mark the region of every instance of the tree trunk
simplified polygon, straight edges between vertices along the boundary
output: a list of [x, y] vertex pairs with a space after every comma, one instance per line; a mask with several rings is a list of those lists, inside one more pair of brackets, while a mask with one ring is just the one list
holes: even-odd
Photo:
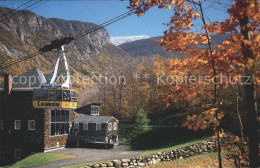
[[244, 133], [244, 128], [240, 113], [239, 108], [239, 99], [241, 99], [239, 95], [239, 89], [238, 84], [235, 84], [234, 87], [236, 95], [236, 110], [240, 126], [240, 130], [241, 142], [241, 147], [243, 144], [244, 138], [243, 131]]
[[[246, 71], [245, 75], [249, 78], [250, 78], [250, 82], [249, 84], [245, 84], [245, 98], [246, 102], [247, 120], [247, 131], [249, 142], [249, 167], [256, 167], [260, 166], [259, 163], [258, 152], [259, 154], [258, 133], [258, 127], [256, 109], [255, 89], [254, 86], [253, 76], [247, 68]], [[241, 34], [244, 38], [246, 40], [250, 40], [249, 33], [249, 19], [246, 12], [247, 10], [248, 2], [244, 0], [238, 0], [237, 2], [239, 6], [240, 7], [241, 7], [243, 12], [243, 16], [239, 19]], [[254, 56], [251, 48], [250, 45], [246, 44], [242, 41], [241, 44], [243, 57], [246, 59], [254, 59]]]
[[[214, 93], [213, 106], [216, 107], [217, 99], [217, 82], [216, 75], [215, 60], [213, 56], [212, 48], [210, 38], [209, 33], [207, 29], [205, 29], [208, 45], [210, 53], [211, 63], [213, 72], [214, 86]], [[217, 135], [217, 142], [218, 154], [219, 168], [222, 168], [221, 148], [220, 137], [220, 127], [218, 126], [216, 127]], [[205, 20], [203, 11], [201, 2], [199, 0], [199, 6], [201, 14], [201, 18], [204, 26], [206, 25], [206, 21]], [[215, 117], [217, 121], [219, 121], [218, 112], [217, 110], [215, 113]]]
[[259, 165], [259, 160], [258, 155], [259, 151], [258, 136], [258, 130], [257, 117], [255, 107], [254, 88], [254, 84], [252, 83], [249, 85], [245, 85], [245, 90], [246, 94], [245, 96], [247, 107], [246, 105], [247, 111], [247, 128], [249, 143], [249, 161], [250, 159], [249, 166], [252, 167], [258, 167]]

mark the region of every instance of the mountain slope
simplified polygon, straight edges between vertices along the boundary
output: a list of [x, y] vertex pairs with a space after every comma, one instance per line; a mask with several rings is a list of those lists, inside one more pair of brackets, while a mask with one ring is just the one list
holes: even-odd
[[[125, 43], [118, 46], [127, 52], [135, 56], [152, 56], [157, 54], [166, 57], [178, 57], [178, 54], [175, 52], [170, 53], [163, 49], [162, 48], [160, 45], [161, 44], [154, 44], [153, 42], [158, 40], [162, 37], [153, 37], [151, 38], [133, 41], [128, 43]], [[225, 40], [227, 37], [228, 39], [229, 34], [224, 34], [222, 35], [213, 35], [212, 38], [212, 44], [218, 44]], [[204, 48], [208, 46], [206, 45], [202, 45], [204, 44], [200, 45], [199, 44], [199, 48]]]
[[[73, 36], [97, 26], [93, 23], [88, 23], [77, 21], [70, 21], [54, 18], [48, 19], [29, 11], [20, 11], [22, 12], [1, 23], [0, 21], [0, 64], [34, 53], [40, 48], [50, 43], [50, 41], [67, 36]], [[115, 46], [110, 42], [110, 38], [106, 30], [103, 28], [79, 39], [64, 47], [67, 55], [72, 73], [89, 74], [94, 69], [98, 69], [98, 66], [103, 63], [96, 59], [95, 56], [105, 53], [107, 57], [115, 57], [119, 56], [118, 53], [124, 53], [124, 55], [130, 55], [121, 49]], [[46, 73], [51, 73], [52, 69], [52, 65], [55, 57], [56, 52], [49, 52], [18, 64], [10, 67], [4, 70], [4, 73], [11, 73], [15, 75], [18, 75], [36, 67]], [[0, 7], [0, 15], [12, 11], [12, 9]]]
[[119, 47], [135, 56], [152, 56], [156, 54], [167, 57], [171, 57], [175, 55], [172, 53], [170, 53], [165, 50], [163, 50], [159, 44], [155, 44], [152, 42], [161, 38], [159, 37], [153, 37], [151, 38], [145, 39], [133, 41], [133, 42], [126, 43], [119, 45]]

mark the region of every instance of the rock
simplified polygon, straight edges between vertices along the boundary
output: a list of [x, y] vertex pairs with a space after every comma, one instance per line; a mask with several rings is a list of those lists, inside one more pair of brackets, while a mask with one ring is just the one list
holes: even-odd
[[114, 167], [119, 168], [121, 165], [121, 161], [117, 160], [113, 160], [112, 162], [113, 162]]
[[154, 159], [153, 161], [149, 161], [148, 164], [149, 165], [156, 164], [156, 161]]
[[129, 166], [128, 162], [125, 162], [124, 164], [124, 162], [120, 165], [125, 166]]
[[100, 164], [100, 167], [106, 167], [108, 166], [104, 163]]
[[108, 166], [106, 167], [113, 167], [113, 165], [114, 167], [113, 162], [109, 162], [105, 164]]
[[100, 166], [100, 164], [96, 164], [92, 167], [97, 168], [101, 167]]
[[139, 166], [144, 166], [146, 164], [142, 163], [140, 163], [140, 162], [136, 164]]
[[121, 159], [121, 162], [125, 163], [130, 162], [130, 159]]

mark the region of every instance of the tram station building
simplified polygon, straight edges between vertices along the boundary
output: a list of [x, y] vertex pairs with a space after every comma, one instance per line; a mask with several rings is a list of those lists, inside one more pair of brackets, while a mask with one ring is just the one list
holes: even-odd
[[44, 75], [39, 69], [33, 69], [22, 75], [17, 77], [13, 77], [9, 74], [4, 75], [4, 84], [3, 88], [0, 88], [0, 166], [3, 165], [9, 164], [24, 158], [29, 155], [39, 152], [43, 152], [60, 147], [65, 146], [68, 138], [69, 130], [73, 122], [75, 115], [74, 109], [60, 109], [56, 110], [46, 109], [34, 109], [32, 104], [33, 94], [33, 89], [40, 88], [41, 84], [45, 83], [49, 75]]
[[[51, 75], [45, 75], [39, 70], [35, 68], [19, 76], [12, 76], [8, 74], [4, 74], [4, 86], [0, 90], [0, 166], [11, 164], [24, 158], [34, 153], [45, 152], [58, 148], [68, 146], [68, 142], [84, 144], [77, 147], [85, 147], [85, 144], [96, 143], [108, 144], [114, 146], [114, 144], [118, 142], [118, 121], [112, 116], [99, 116], [99, 103], [92, 103], [83, 107], [76, 109], [77, 105], [76, 94], [69, 90], [40, 89], [42, 85], [51, 78]], [[80, 142], [76, 141], [81, 138]]]

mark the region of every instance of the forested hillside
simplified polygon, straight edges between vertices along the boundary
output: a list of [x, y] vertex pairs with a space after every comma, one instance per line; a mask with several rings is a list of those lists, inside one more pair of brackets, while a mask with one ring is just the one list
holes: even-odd
[[[159, 39], [163, 37], [151, 37], [153, 38], [144, 39], [126, 43], [120, 45], [118, 46], [127, 52], [135, 56], [147, 56], [160, 55], [166, 57], [176, 58], [181, 58], [182, 56], [177, 52], [168, 52], [161, 47], [160, 44], [155, 44], [154, 42], [159, 40]], [[215, 44], [219, 44], [229, 37], [229, 35], [228, 34], [216, 35], [213, 34], [212, 37], [212, 44], [215, 45]], [[202, 44], [197, 45], [201, 48], [205, 48], [208, 46], [204, 44]]]
[[[65, 46], [65, 51], [68, 58], [69, 67], [73, 77], [79, 77], [79, 79], [73, 83], [73, 87], [77, 88], [79, 95], [79, 103], [80, 105], [92, 102], [98, 102], [102, 103], [102, 114], [113, 115], [119, 118], [133, 118], [141, 107], [149, 108], [148, 112], [152, 114], [161, 113], [166, 107], [159, 104], [150, 105], [159, 98], [156, 94], [156, 85], [150, 81], [135, 79], [133, 75], [137, 74], [143, 77], [144, 73], [152, 73], [153, 60], [161, 56], [152, 57], [148, 60], [141, 57], [133, 57], [128, 53], [120, 48], [110, 43], [110, 37], [105, 29], [101, 29], [75, 41], [70, 44]], [[40, 48], [50, 43], [50, 41], [67, 36], [74, 36], [95, 26], [95, 24], [76, 21], [70, 21], [59, 19], [48, 19], [37, 15], [29, 11], [22, 11], [20, 14], [13, 17], [0, 23], [0, 63], [3, 64], [11, 60], [23, 57], [29, 54], [34, 53]], [[1, 73], [10, 73], [14, 75], [19, 75], [28, 71], [35, 67], [47, 74], [52, 73], [52, 66], [56, 52], [54, 51], [36, 57], [15, 65], [3, 70]], [[91, 77], [100, 75], [108, 77], [106, 78], [125, 76], [125, 81], [114, 83], [104, 83], [100, 82], [94, 83], [89, 81], [85, 82], [82, 80], [84, 76]], [[4, 8], [0, 8], [0, 15], [12, 9]], [[62, 68], [59, 73], [63, 72]], [[151, 94], [152, 89], [154, 93]]]

